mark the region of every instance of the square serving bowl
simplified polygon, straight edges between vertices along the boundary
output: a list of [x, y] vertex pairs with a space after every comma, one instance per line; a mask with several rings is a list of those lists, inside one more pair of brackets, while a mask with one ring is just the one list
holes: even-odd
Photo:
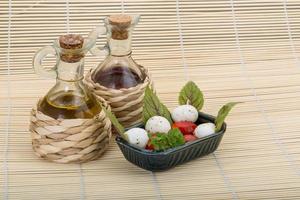
[[[185, 144], [184, 145], [161, 152], [155, 152], [139, 148], [132, 145], [119, 136], [116, 137], [116, 141], [125, 158], [130, 162], [141, 168], [151, 171], [163, 171], [197, 158], [199, 158], [215, 151], [218, 147], [226, 130], [226, 124], [224, 123], [221, 130], [218, 132], [210, 135]], [[209, 122], [214, 123], [215, 119], [213, 116], [200, 112], [199, 117], [196, 123], [197, 125], [202, 123]], [[143, 127], [142, 125], [138, 127]]]

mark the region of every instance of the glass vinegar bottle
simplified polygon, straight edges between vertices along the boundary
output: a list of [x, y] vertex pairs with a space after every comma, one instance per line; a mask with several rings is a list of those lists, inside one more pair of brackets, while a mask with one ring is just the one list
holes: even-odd
[[141, 66], [136, 63], [131, 56], [131, 43], [132, 33], [135, 26], [139, 20], [139, 16], [121, 15], [112, 15], [104, 20], [106, 28], [107, 34], [107, 46], [109, 54], [105, 59], [93, 72], [91, 77], [94, 82], [99, 84], [107, 88], [119, 90], [125, 88], [125, 89], [133, 87], [143, 83], [145, 79], [145, 73], [141, 70]]

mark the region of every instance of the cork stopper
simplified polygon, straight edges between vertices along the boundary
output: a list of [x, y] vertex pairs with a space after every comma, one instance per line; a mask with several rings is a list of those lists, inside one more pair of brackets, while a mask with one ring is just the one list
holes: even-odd
[[129, 28], [131, 24], [132, 18], [130, 15], [120, 14], [116, 15], [112, 15], [108, 17], [108, 19], [109, 23], [113, 26], [112, 29], [112, 39], [119, 40], [126, 40], [128, 37], [128, 32], [127, 28]]
[[82, 52], [72, 51], [70, 50], [81, 49], [82, 47], [84, 42], [84, 38], [80, 35], [76, 34], [66, 34], [68, 35], [63, 35], [59, 37], [59, 43], [61, 48], [66, 49], [62, 51], [60, 55], [61, 59], [62, 60], [66, 62], [72, 63], [80, 61], [80, 59], [84, 57], [84, 55]]
[[119, 15], [112, 15], [108, 17], [109, 23], [112, 25], [116, 25], [122, 27], [126, 27], [130, 26], [132, 19], [133, 18], [129, 15], [121, 14], [117, 14]]
[[66, 34], [68, 35], [63, 35], [59, 37], [59, 41], [61, 48], [68, 49], [78, 49], [82, 48], [84, 40], [84, 39], [81, 35], [75, 34]]

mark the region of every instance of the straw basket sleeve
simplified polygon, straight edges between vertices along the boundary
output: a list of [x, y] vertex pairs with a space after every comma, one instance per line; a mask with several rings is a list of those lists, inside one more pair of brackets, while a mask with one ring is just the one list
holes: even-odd
[[[55, 119], [46, 115], [39, 111], [34, 107], [31, 113], [30, 127], [33, 149], [35, 151], [36, 155], [47, 160], [59, 163], [81, 163], [93, 160], [99, 158], [109, 145], [111, 138], [111, 122], [106, 116], [103, 110], [96, 116], [94, 118], [86, 119]], [[102, 102], [105, 107], [109, 108], [108, 105]]]
[[111, 107], [112, 111], [116, 116], [122, 125], [127, 128], [141, 123], [142, 121], [143, 100], [145, 88], [149, 85], [153, 88], [153, 84], [151, 80], [150, 74], [148, 72], [146, 68], [141, 67], [146, 77], [143, 83], [131, 88], [123, 88], [119, 90], [108, 88], [102, 86], [98, 83], [93, 82], [92, 77], [93, 71], [91, 70], [87, 73], [85, 77], [84, 82], [91, 91], [98, 97], [102, 97], [108, 102]]

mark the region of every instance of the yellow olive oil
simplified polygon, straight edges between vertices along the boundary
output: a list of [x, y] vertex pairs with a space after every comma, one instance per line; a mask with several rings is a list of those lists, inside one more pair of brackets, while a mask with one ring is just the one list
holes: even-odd
[[47, 96], [43, 98], [38, 107], [38, 110], [42, 112], [44, 114], [56, 119], [64, 119], [85, 118], [92, 118], [96, 115], [101, 111], [101, 106], [97, 103], [95, 98], [89, 98], [85, 96], [81, 96], [74, 94], [71, 92], [59, 92], [59, 93], [53, 96], [51, 100], [48, 99]]

